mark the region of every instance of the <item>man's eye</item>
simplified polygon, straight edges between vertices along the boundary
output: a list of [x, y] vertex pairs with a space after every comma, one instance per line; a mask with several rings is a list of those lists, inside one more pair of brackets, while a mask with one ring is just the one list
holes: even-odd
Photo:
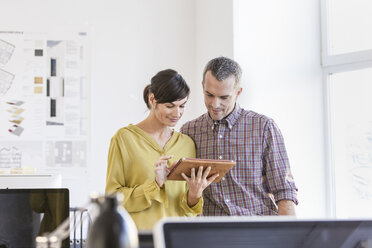
[[170, 109], [171, 108], [173, 108], [173, 106], [165, 106]]
[[185, 106], [186, 105], [181, 105], [180, 108], [184, 108]]

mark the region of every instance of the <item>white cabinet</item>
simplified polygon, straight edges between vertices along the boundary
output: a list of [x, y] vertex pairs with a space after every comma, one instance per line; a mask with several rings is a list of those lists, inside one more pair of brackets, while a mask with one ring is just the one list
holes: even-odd
[[9, 188], [61, 188], [62, 184], [61, 175], [59, 174], [0, 174], [0, 189]]

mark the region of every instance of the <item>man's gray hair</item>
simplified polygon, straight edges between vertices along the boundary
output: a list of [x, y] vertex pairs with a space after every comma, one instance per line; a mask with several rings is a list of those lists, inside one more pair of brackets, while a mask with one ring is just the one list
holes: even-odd
[[232, 75], [235, 77], [235, 86], [239, 86], [242, 73], [241, 67], [240, 67], [238, 63], [233, 60], [226, 57], [218, 57], [209, 61], [205, 67], [203, 74], [203, 83], [204, 85], [205, 76], [207, 72], [207, 71], [211, 71], [212, 75], [219, 81], [220, 81], [224, 80]]

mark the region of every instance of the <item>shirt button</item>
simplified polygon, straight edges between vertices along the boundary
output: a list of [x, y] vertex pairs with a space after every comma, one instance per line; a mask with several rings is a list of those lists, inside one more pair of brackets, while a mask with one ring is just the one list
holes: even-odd
[[225, 202], [228, 203], [231, 201], [228, 199], [226, 199]]
[[219, 135], [219, 138], [222, 138], [223, 136], [224, 135]]
[[222, 181], [225, 181], [225, 177], [222, 177]]
[[224, 158], [220, 155], [219, 158], [220, 159]]

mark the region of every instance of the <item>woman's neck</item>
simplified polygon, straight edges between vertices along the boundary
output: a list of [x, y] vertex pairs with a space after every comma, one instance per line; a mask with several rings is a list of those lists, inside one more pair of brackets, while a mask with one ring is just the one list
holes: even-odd
[[161, 123], [155, 118], [153, 118], [150, 114], [146, 119], [135, 125], [140, 128], [148, 134], [153, 138], [154, 138], [157, 143], [162, 147], [165, 145], [172, 135], [173, 130], [167, 126]]

